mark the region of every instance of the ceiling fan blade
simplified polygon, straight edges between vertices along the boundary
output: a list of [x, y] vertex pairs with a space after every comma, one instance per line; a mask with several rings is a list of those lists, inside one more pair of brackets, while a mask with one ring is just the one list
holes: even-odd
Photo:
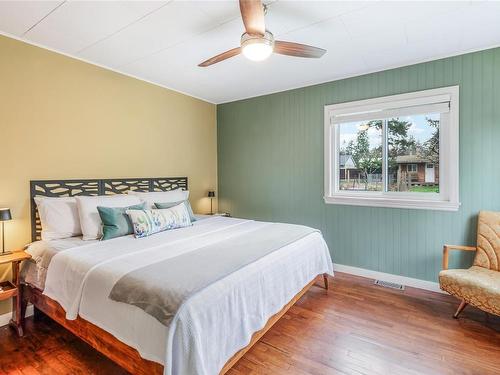
[[237, 47], [217, 55], [203, 62], [198, 65], [200, 67], [207, 67], [209, 66], [240, 54], [241, 50], [241, 47]]
[[240, 11], [245, 28], [247, 33], [251, 35], [261, 36], [265, 36], [265, 30], [264, 9], [261, 0], [239, 0]]
[[274, 48], [274, 52], [280, 54], [298, 57], [311, 58], [319, 58], [323, 56], [327, 50], [316, 47], [297, 43], [292, 42], [280, 41], [275, 41]]

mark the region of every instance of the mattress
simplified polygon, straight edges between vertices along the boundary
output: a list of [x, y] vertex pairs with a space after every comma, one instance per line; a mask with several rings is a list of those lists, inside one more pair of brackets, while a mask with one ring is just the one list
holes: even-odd
[[44, 293], [61, 304], [71, 320], [78, 315], [112, 334], [121, 341], [137, 350], [143, 358], [165, 365], [165, 374], [197, 374], [202, 375], [217, 374], [231, 356], [249, 343], [253, 333], [261, 329], [270, 317], [280, 310], [306, 285], [317, 275], [323, 273], [333, 273], [331, 259], [325, 242], [320, 233], [315, 232], [274, 252], [214, 283], [194, 295], [183, 307], [182, 312], [171, 325], [166, 326], [137, 307], [113, 301], [107, 297], [117, 280], [132, 269], [154, 261], [159, 257], [167, 257], [200, 248], [205, 244], [229, 237], [246, 227], [253, 225], [252, 221], [222, 217], [213, 217], [195, 222], [192, 227], [163, 232], [144, 239], [134, 239], [131, 235], [107, 241], [88, 242], [77, 239], [52, 241], [34, 244], [27, 249], [34, 257], [35, 271], [30, 271], [29, 266], [22, 270], [27, 283], [31, 279], [45, 287]]
[[[70, 238], [46, 241], [37, 241], [30, 244], [26, 250], [32, 257], [32, 258], [22, 263], [22, 266], [20, 276], [22, 281], [36, 287], [42, 291], [45, 287], [45, 282], [48, 267], [53, 256], [59, 252], [72, 248], [84, 245], [90, 243], [87, 241], [83, 241], [81, 237], [74, 237]], [[98, 241], [89, 241], [91, 242], [96, 242]]]

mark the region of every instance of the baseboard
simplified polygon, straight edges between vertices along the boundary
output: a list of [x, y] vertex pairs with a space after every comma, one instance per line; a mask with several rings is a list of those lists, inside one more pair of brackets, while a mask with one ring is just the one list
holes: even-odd
[[336, 271], [351, 274], [368, 278], [374, 279], [401, 284], [410, 287], [431, 291], [440, 293], [444, 293], [439, 287], [438, 283], [403, 276], [380, 272], [356, 267], [345, 265], [337, 264], [333, 263], [334, 271]]
[[[7, 313], [0, 315], [0, 327], [8, 324], [10, 320], [12, 317], [12, 313], [10, 312], [8, 313]], [[28, 317], [33, 315], [33, 305], [29, 304], [27, 307], [25, 316]]]

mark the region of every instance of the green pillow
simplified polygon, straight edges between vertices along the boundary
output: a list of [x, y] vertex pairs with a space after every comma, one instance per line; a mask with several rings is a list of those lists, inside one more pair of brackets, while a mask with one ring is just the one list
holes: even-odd
[[100, 240], [106, 240], [127, 235], [134, 233], [133, 225], [129, 217], [126, 213], [127, 210], [143, 210], [145, 207], [145, 202], [140, 204], [126, 207], [103, 207], [99, 206], [97, 207], [103, 226], [103, 235]]
[[173, 202], [161, 203], [154, 203], [157, 209], [167, 209], [173, 207], [182, 203], [184, 203], [189, 214], [192, 223], [193, 222], [197, 220], [194, 214], [189, 201], [188, 200], [184, 200], [184, 201]]

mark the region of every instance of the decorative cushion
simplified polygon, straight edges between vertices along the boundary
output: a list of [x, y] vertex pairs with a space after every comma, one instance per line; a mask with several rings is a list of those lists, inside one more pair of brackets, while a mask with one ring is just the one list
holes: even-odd
[[156, 203], [154, 204], [157, 209], [165, 209], [170, 208], [182, 203], [185, 204], [187, 209], [189, 213], [191, 222], [193, 222], [197, 220], [194, 214], [190, 204], [189, 200], [185, 200], [183, 201], [168, 203]]
[[500, 272], [489, 270], [483, 267], [477, 266], [473, 266], [468, 269], [456, 269], [444, 270], [439, 273], [439, 280], [441, 289], [455, 296], [464, 300], [468, 303], [485, 311], [493, 314], [500, 315]]
[[127, 235], [134, 233], [133, 226], [128, 215], [127, 216], [126, 211], [134, 209], [141, 210], [145, 208], [145, 202], [140, 204], [127, 207], [104, 207], [98, 206], [97, 208], [103, 225], [102, 229], [103, 235], [101, 240], [106, 240]]
[[190, 218], [190, 216], [185, 204], [181, 203], [171, 208], [165, 209], [141, 210], [127, 210], [126, 212], [129, 216], [133, 225], [135, 237], [138, 238], [144, 237], [167, 230], [185, 227], [192, 225]]
[[183, 201], [188, 199], [189, 195], [189, 191], [180, 189], [175, 190], [168, 191], [162, 192], [145, 192], [129, 191], [128, 194], [135, 196], [141, 199], [141, 201], [146, 203], [146, 209], [155, 209], [155, 202], [161, 202], [165, 203], [178, 202]]
[[34, 200], [37, 206], [42, 228], [41, 235], [42, 240], [51, 240], [68, 238], [81, 235], [82, 234], [76, 199], [73, 197], [35, 197]]
[[83, 240], [94, 240], [102, 237], [102, 223], [97, 208], [98, 206], [105, 207], [126, 207], [143, 203], [138, 197], [132, 195], [122, 194], [117, 195], [101, 196], [82, 196], [76, 197], [82, 232], [83, 236]]

